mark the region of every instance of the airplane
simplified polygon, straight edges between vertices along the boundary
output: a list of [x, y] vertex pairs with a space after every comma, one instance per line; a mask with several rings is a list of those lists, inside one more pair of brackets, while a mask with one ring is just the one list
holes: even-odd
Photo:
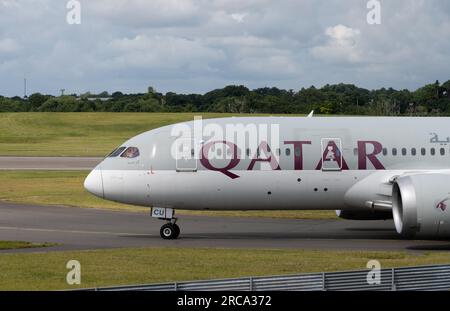
[[394, 219], [396, 231], [403, 236], [410, 238], [440, 239], [450, 237], [450, 137], [450, 118], [382, 117], [309, 117], [239, 117], [189, 121], [166, 126], [145, 132], [126, 141], [106, 157], [85, 179], [84, 186], [90, 193], [107, 200], [151, 208], [151, 216], [163, 220], [159, 235], [164, 239], [178, 239], [180, 231], [175, 214], [176, 209], [221, 211], [226, 210], [334, 210], [342, 219], [361, 220], [379, 220]]

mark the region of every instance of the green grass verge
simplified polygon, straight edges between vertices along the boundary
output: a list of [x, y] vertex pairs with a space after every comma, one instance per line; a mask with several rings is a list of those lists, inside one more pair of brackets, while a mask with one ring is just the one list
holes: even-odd
[[5, 156], [104, 156], [124, 141], [140, 133], [169, 124], [193, 120], [195, 115], [202, 115], [204, 119], [231, 116], [231, 114], [207, 113], [0, 113], [0, 155]]
[[100, 199], [88, 193], [83, 187], [83, 181], [89, 172], [61, 171], [0, 171], [0, 200], [5, 201], [19, 203], [45, 205], [55, 205], [110, 209], [140, 211], [148, 211], [148, 209], [115, 203]]
[[[80, 288], [190, 280], [286, 274], [342, 270], [365, 269], [368, 261], [374, 259], [379, 260], [384, 268], [413, 265], [440, 264], [449, 262], [449, 257], [447, 253], [410, 254], [403, 252], [310, 251], [304, 250], [292, 250], [228, 249], [149, 248], [145, 249], [125, 249], [67, 252], [60, 252], [16, 254], [0, 254], [0, 290], [52, 290], [72, 288]], [[68, 286], [65, 281], [67, 272], [66, 263], [73, 258], [81, 263], [81, 286]]]
[[56, 244], [46, 243], [34, 243], [22, 241], [0, 241], [0, 250], [10, 250], [15, 249], [32, 248], [36, 248], [53, 246]]
[[[111, 202], [97, 198], [84, 190], [83, 185], [84, 178], [87, 176], [88, 172], [65, 171], [66, 172], [54, 171], [0, 171], [0, 200], [19, 203], [49, 205], [55, 205], [122, 210], [141, 212], [148, 212], [149, 208], [143, 208]], [[223, 212], [201, 211], [185, 211], [177, 210], [177, 214], [184, 215], [227, 216], [269, 217], [280, 218], [309, 219], [336, 219], [337, 217], [333, 211], [255, 211], [243, 212], [237, 211]]]
[[[102, 156], [127, 139], [139, 133], [162, 126], [179, 122], [193, 120], [195, 115], [201, 115], [206, 118], [228, 117], [232, 114], [204, 113], [199, 114], [193, 113], [1, 113], [0, 118], [0, 156]], [[140, 211], [149, 211], [147, 209], [118, 204], [98, 199], [84, 191], [82, 185], [87, 172], [46, 172], [34, 171], [32, 172], [0, 172], [0, 200], [22, 203], [58, 205]], [[333, 212], [323, 211], [261, 211], [239, 212], [209, 212], [177, 211], [181, 214], [198, 215], [273, 217], [312, 219], [336, 218]]]

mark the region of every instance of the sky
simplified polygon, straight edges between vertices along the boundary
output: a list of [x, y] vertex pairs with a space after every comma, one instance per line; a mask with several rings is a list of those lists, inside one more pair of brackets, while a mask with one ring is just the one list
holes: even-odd
[[23, 79], [27, 78], [29, 94], [36, 92], [59, 95], [61, 88], [67, 93], [118, 91], [126, 93], [146, 92], [148, 86], [153, 86], [158, 92], [202, 93], [229, 85], [245, 85], [250, 88], [272, 86], [296, 90], [313, 85], [320, 87], [326, 84], [349, 83], [370, 89], [389, 87], [412, 90], [437, 80], [444, 82], [450, 79], [450, 0], [381, 0], [381, 24], [368, 24], [368, 0], [96, 0], [80, 0], [80, 24], [68, 24], [67, 15], [73, 11], [67, 8], [68, 0], [0, 0], [0, 94], [6, 96], [23, 95]]

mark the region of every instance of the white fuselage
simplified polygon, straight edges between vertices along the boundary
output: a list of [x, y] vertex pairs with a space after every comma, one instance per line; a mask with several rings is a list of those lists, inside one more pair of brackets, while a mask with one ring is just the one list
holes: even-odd
[[[257, 117], [253, 118], [234, 118], [203, 120], [201, 126], [194, 122], [188, 122], [156, 129], [137, 136], [124, 143], [122, 147], [139, 149], [139, 156], [128, 158], [121, 155], [106, 158], [86, 179], [85, 186], [90, 192], [105, 199], [135, 205], [197, 210], [347, 210], [371, 208], [389, 209], [392, 193], [392, 178], [406, 174], [449, 170], [450, 164], [450, 118], [376, 118], [370, 117], [350, 118]], [[227, 126], [237, 131], [236, 135], [227, 135]], [[253, 139], [249, 133], [256, 128], [258, 133]], [[222, 132], [223, 138], [216, 132]]]

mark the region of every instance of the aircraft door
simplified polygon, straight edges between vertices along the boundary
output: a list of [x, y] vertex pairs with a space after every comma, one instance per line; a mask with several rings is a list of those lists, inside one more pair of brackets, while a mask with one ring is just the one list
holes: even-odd
[[321, 143], [321, 149], [322, 155], [321, 159], [322, 163], [322, 171], [342, 171], [343, 164], [342, 147], [342, 143], [340, 138], [322, 138]]
[[194, 139], [188, 138], [179, 138], [176, 142], [176, 168], [177, 172], [196, 172], [197, 170], [198, 149]]

